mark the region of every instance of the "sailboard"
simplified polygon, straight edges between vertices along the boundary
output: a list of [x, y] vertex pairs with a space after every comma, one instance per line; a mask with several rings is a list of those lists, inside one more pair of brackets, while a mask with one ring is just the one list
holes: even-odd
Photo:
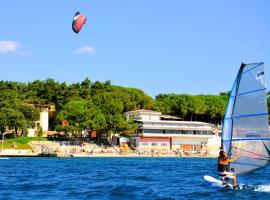
[[209, 185], [219, 187], [224, 187], [229, 186], [230, 188], [234, 187], [230, 184], [224, 185], [221, 180], [219, 180], [211, 176], [205, 175], [204, 178], [209, 184]]
[[270, 162], [270, 137], [268, 117], [267, 95], [264, 72], [264, 63], [254, 63], [252, 64], [242, 64], [239, 70], [233, 85], [230, 95], [223, 121], [221, 144], [229, 159], [232, 159], [238, 156], [237, 160], [229, 164], [227, 171], [236, 174], [237, 176], [250, 173], [265, 167]]

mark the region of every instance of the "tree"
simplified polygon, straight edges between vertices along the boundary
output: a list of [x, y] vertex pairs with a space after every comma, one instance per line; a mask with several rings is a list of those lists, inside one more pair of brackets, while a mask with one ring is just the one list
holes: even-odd
[[27, 123], [27, 127], [29, 128], [33, 128], [34, 126], [34, 122], [39, 120], [40, 114], [40, 113], [39, 109], [38, 109], [26, 104], [24, 104], [20, 106], [18, 110], [23, 114], [25, 119]]
[[[82, 131], [83, 130], [87, 128], [87, 126], [85, 122], [90, 119], [86, 118], [88, 111], [88, 106], [87, 101], [80, 99], [76, 99], [78, 100], [73, 100], [67, 103], [58, 114], [57, 117], [57, 123], [58, 121], [57, 129], [66, 133], [71, 132], [74, 136], [78, 136]], [[68, 123], [66, 126], [62, 126], [62, 123], [65, 119]]]
[[0, 108], [4, 107], [7, 108], [15, 108], [15, 109], [20, 105], [21, 101], [21, 100], [19, 97], [19, 93], [17, 85], [19, 83], [13, 82], [5, 82], [1, 81], [0, 84], [0, 89], [1, 93], [0, 98]]
[[91, 94], [91, 90], [90, 92], [91, 86], [91, 81], [87, 78], [79, 85], [81, 86], [81, 90], [80, 94], [81, 98], [86, 99], [90, 98]]
[[2, 134], [5, 132], [8, 126], [8, 120], [5, 113], [2, 111], [6, 111], [2, 109], [0, 109], [0, 130]]
[[[1, 108], [0, 111], [1, 121], [0, 123], [2, 124], [1, 126], [1, 130], [4, 131], [5, 131], [7, 127], [12, 128], [14, 129], [16, 134], [18, 135], [18, 130], [20, 129], [24, 129], [26, 126], [26, 121], [23, 114], [20, 112], [10, 108]], [[2, 123], [3, 121], [3, 125]]]
[[193, 119], [193, 117], [194, 115], [196, 119], [196, 115], [200, 115], [204, 113], [205, 113], [206, 109], [205, 103], [202, 97], [200, 96], [190, 96], [188, 106], [188, 111], [190, 114], [190, 118], [191, 122]]

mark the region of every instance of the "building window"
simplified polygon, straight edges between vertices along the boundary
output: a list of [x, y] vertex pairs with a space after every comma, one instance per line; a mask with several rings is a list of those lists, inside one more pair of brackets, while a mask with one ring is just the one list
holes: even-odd
[[148, 146], [148, 143], [146, 142], [142, 142], [141, 145], [144, 146]]
[[151, 143], [151, 146], [158, 146], [158, 143]]
[[161, 143], [161, 146], [167, 146], [167, 143]]
[[144, 130], [139, 129], [138, 133], [142, 133], [159, 134], [184, 134], [201, 135], [210, 135], [212, 134], [211, 131], [199, 130], [191, 130], [193, 129], [186, 130], [178, 130], [162, 129], [142, 129]]
[[135, 114], [130, 114], [129, 117], [131, 119], [143, 119], [139, 116], [141, 115]]

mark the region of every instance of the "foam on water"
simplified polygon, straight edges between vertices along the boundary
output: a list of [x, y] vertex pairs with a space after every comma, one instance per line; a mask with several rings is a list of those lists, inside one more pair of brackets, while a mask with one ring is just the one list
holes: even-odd
[[270, 184], [268, 185], [259, 185], [258, 188], [255, 189], [255, 191], [262, 192], [270, 192]]

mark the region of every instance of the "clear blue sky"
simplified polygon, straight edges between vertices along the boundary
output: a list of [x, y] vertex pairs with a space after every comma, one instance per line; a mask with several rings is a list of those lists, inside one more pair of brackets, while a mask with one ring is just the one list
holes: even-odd
[[[51, 78], [61, 82], [66, 81], [67, 83], [80, 82], [87, 77], [92, 81], [102, 81], [111, 80], [112, 84], [141, 89], [153, 97], [160, 93], [218, 94], [220, 92], [230, 90], [241, 62], [265, 62], [267, 80], [270, 80], [270, 1], [238, 0], [221, 1], [211, 0], [196, 1], [192, 0], [170, 0], [166, 1], [156, 0], [112, 0], [75, 0], [71, 1], [57, 0], [36, 1], [9, 0], [1, 1], [0, 14], [1, 23], [0, 40], [0, 80], [7, 80], [27, 82], [38, 79], [43, 80]], [[80, 11], [89, 17], [79, 35], [72, 32], [71, 25], [75, 11]]]

